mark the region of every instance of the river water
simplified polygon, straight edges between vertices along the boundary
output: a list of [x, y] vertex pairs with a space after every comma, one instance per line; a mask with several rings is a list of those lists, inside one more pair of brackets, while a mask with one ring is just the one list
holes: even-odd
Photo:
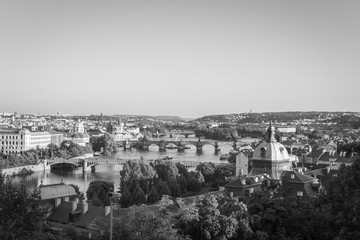
[[[83, 173], [82, 168], [68, 169], [55, 169], [32, 173], [32, 174], [17, 176], [13, 177], [13, 181], [15, 184], [22, 183], [29, 189], [39, 186], [41, 183], [46, 184], [52, 184], [59, 183], [62, 181], [67, 184], [75, 184], [79, 186], [80, 190], [86, 192], [87, 189], [91, 181], [98, 180], [113, 182], [116, 190], [119, 186], [120, 182], [120, 175], [121, 165], [111, 164], [101, 164], [96, 166], [95, 172], [89, 172]], [[121, 149], [109, 158], [121, 158], [132, 159], [141, 157], [147, 160], [152, 159], [156, 159], [162, 156], [171, 156], [175, 160], [207, 162], [219, 162], [219, 155], [228, 153], [233, 148], [229, 145], [220, 146], [221, 151], [219, 153], [215, 154], [213, 146], [205, 145], [201, 153], [196, 153], [196, 146], [188, 146], [192, 149], [187, 149], [179, 153], [177, 149], [168, 149], [164, 152], [160, 152], [158, 147], [151, 145], [147, 151], [135, 149], [125, 151]]]

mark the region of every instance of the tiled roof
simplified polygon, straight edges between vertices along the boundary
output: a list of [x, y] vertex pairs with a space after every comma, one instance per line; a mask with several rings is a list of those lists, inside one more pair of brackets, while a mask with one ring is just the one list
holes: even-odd
[[311, 153], [310, 154], [311, 157], [316, 158], [320, 156], [323, 152], [323, 150], [321, 149], [313, 149]]
[[53, 199], [62, 197], [73, 196], [77, 195], [74, 188], [73, 187], [66, 184], [51, 184], [53, 185], [48, 185], [40, 186], [41, 194], [41, 198], [42, 200]]
[[[97, 219], [106, 218], [104, 208], [100, 207], [96, 207], [89, 204], [88, 207], [88, 211], [84, 214], [81, 212], [77, 218], [75, 222], [70, 222], [69, 219], [69, 213], [71, 212], [72, 208], [72, 202], [62, 202], [59, 206], [55, 208], [53, 213], [49, 216], [48, 220], [51, 221], [63, 223], [67, 224], [71, 224], [75, 226], [84, 227], [88, 227]], [[78, 202], [77, 206], [76, 211], [82, 211], [82, 204]]]
[[299, 173], [295, 171], [283, 171], [281, 177], [282, 181], [287, 182], [300, 183], [304, 183], [311, 182], [317, 179], [314, 178], [300, 173]]

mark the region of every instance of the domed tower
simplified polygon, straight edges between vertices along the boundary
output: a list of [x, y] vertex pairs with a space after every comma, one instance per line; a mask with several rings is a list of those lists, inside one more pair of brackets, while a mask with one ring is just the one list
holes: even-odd
[[275, 139], [275, 129], [270, 122], [270, 125], [267, 131], [266, 137], [266, 141], [262, 143], [255, 149], [252, 160], [252, 167], [250, 175], [267, 174], [273, 179], [280, 179], [282, 171], [287, 170], [291, 170], [292, 166], [288, 153], [285, 147]]
[[84, 133], [85, 131], [83, 122], [79, 121], [81, 120], [79, 118], [78, 121], [75, 123], [74, 132], [79, 133]]

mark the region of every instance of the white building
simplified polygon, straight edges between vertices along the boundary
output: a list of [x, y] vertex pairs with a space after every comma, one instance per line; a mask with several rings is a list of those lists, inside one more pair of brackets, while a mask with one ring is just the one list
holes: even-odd
[[17, 154], [31, 149], [42, 148], [46, 148], [52, 141], [52, 134], [48, 132], [31, 132], [27, 129], [21, 129], [8, 128], [4, 129], [0, 129], [0, 152], [7, 154]]
[[41, 148], [46, 148], [51, 142], [51, 134], [48, 132], [30, 132], [30, 149]]

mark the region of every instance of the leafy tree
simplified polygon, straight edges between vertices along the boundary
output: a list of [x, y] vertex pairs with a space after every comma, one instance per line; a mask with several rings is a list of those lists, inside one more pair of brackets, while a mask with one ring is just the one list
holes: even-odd
[[153, 203], [157, 202], [160, 199], [158, 194], [154, 186], [153, 186], [147, 198], [148, 203], [152, 204]]
[[45, 214], [45, 210], [40, 207], [40, 193], [38, 189], [33, 189], [35, 191], [29, 192], [24, 185], [16, 186], [12, 184], [11, 180], [0, 173], [0, 239], [35, 239], [41, 236], [45, 236], [43, 233], [45, 228], [44, 221], [46, 217]]
[[136, 186], [134, 193], [131, 195], [133, 195], [134, 203], [138, 205], [143, 204], [147, 203], [146, 202], [146, 197], [144, 192], [137, 184], [137, 188]]
[[101, 206], [106, 206], [110, 205], [110, 200], [108, 196], [108, 193], [112, 191], [114, 187], [113, 183], [106, 182], [104, 181], [97, 180], [91, 182], [86, 193], [88, 201], [92, 204], [96, 206], [99, 206], [99, 202], [94, 200], [96, 197], [99, 201], [100, 199]]
[[126, 208], [130, 206], [134, 205], [134, 201], [127, 187], [125, 186], [122, 192], [121, 198], [120, 199], [120, 203], [121, 207]]
[[215, 171], [215, 165], [212, 163], [199, 163], [201, 164], [197, 165], [196, 170], [197, 172], [201, 172], [204, 177], [204, 178], [206, 182], [210, 182], [212, 179], [213, 175]]
[[170, 161], [156, 160], [154, 165], [154, 169], [156, 170], [158, 177], [164, 181], [170, 181], [168, 180], [173, 179], [175, 180], [178, 175], [179, 175], [177, 166], [176, 165], [174, 162]]
[[[149, 163], [143, 160], [139, 160], [137, 161], [128, 161], [123, 165], [123, 169], [120, 171], [121, 189], [126, 185], [130, 192], [133, 192], [136, 186], [137, 185], [138, 185], [141, 180], [151, 180], [156, 176], [156, 172]], [[147, 191], [146, 188], [145, 191]]]
[[[171, 215], [165, 213], [157, 208], [155, 210], [153, 205], [151, 209], [146, 205], [141, 205], [139, 206], [133, 206], [129, 208], [129, 210], [124, 213], [120, 214], [115, 213], [113, 232], [114, 239], [142, 240], [179, 240], [184, 239], [177, 232], [173, 227]], [[103, 229], [107, 229], [110, 223], [102, 221], [101, 224]]]
[[195, 193], [200, 191], [201, 189], [201, 184], [198, 180], [196, 176], [196, 173], [192, 172], [190, 175], [188, 180], [187, 181], [187, 186], [186, 188], [188, 192], [192, 192]]
[[169, 195], [169, 196], [171, 195], [171, 191], [170, 191], [168, 186], [166, 182], [165, 182], [160, 179], [156, 187], [156, 190], [160, 198], [164, 195]]
[[177, 182], [179, 186], [182, 193], [186, 193], [187, 191], [187, 181], [185, 177], [183, 176], [185, 175], [181, 175], [177, 178]]
[[171, 196], [175, 197], [179, 197], [181, 194], [181, 190], [179, 185], [175, 179], [170, 179], [168, 182], [168, 186], [171, 193]]

